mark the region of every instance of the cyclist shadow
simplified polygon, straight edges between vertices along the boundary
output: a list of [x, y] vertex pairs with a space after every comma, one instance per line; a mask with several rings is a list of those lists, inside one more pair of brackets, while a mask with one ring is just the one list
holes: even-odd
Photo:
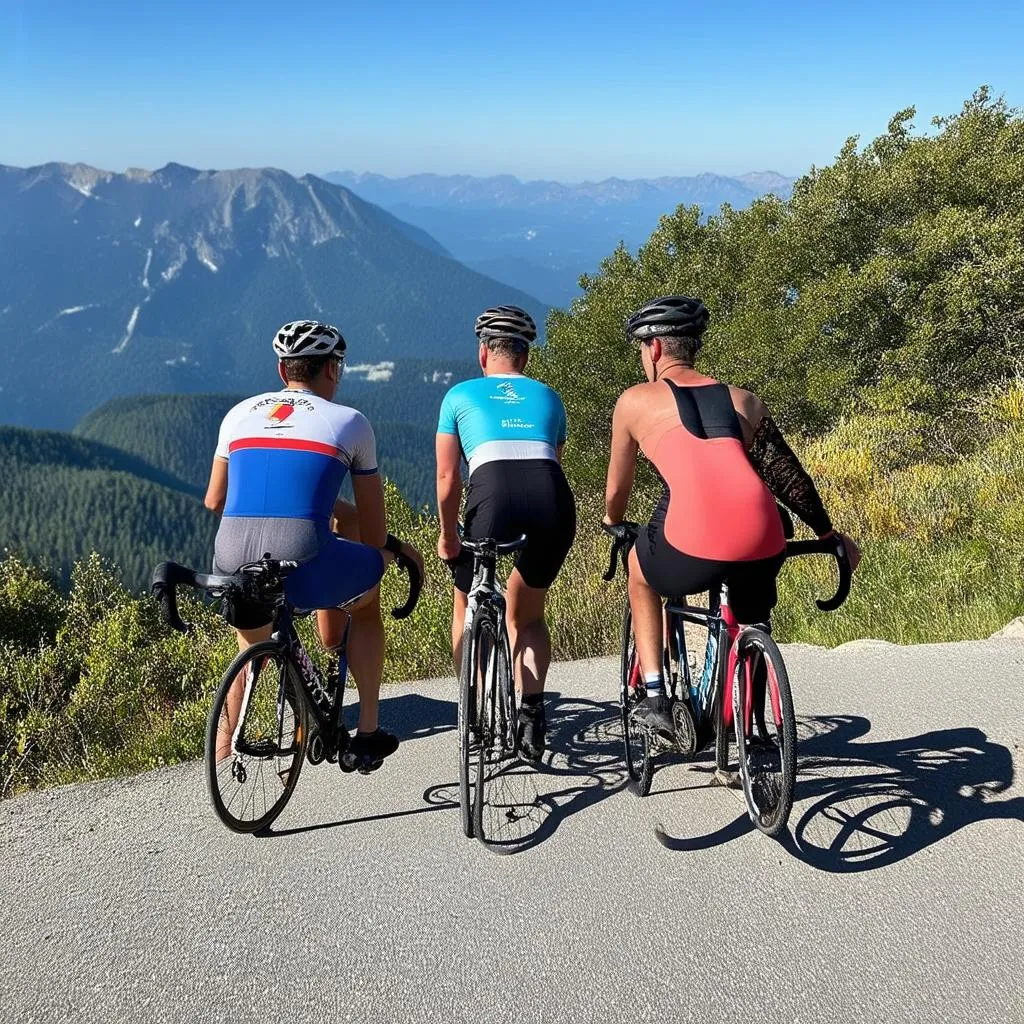
[[[525, 852], [550, 838], [564, 820], [608, 797], [626, 786], [627, 778], [621, 755], [621, 736], [617, 704], [563, 696], [550, 690], [547, 698], [548, 724], [548, 750], [540, 767], [518, 762], [488, 771], [483, 821], [488, 847], [495, 853], [510, 854]], [[458, 806], [458, 786], [453, 784], [428, 790], [424, 798], [431, 804], [442, 798]]]
[[[819, 870], [841, 873], [876, 870], [908, 858], [973, 823], [989, 820], [1024, 821], [1024, 797], [996, 799], [1014, 783], [1013, 753], [975, 727], [936, 730], [919, 736], [863, 743], [872, 723], [862, 716], [838, 715], [805, 718], [798, 721], [799, 761], [794, 810], [795, 826], [780, 841], [793, 855]], [[745, 812], [726, 828], [697, 840], [676, 840], [661, 833], [659, 840], [669, 848], [694, 850], [734, 839], [753, 829]]]
[[[397, 697], [387, 697], [386, 687], [382, 695], [381, 708], [382, 724], [403, 742], [420, 739], [455, 730], [457, 723], [457, 703], [453, 700], [444, 700], [409, 692]], [[358, 717], [358, 701], [356, 700], [344, 708], [346, 724], [354, 733]]]

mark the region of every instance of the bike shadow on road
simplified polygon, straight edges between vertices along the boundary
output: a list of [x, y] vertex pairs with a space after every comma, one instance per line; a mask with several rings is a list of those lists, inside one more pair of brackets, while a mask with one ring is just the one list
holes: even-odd
[[[555, 690], [547, 694], [548, 750], [538, 767], [518, 761], [489, 770], [485, 788], [484, 827], [488, 847], [497, 854], [523, 853], [550, 838], [565, 819], [622, 789], [628, 780], [622, 758], [621, 728], [617, 704], [563, 696]], [[387, 701], [386, 722], [404, 742], [456, 729], [457, 703], [409, 694]], [[430, 785], [423, 794], [421, 805], [373, 815], [281, 829], [268, 829], [259, 836], [269, 838], [447, 810], [454, 813], [451, 827], [457, 827], [459, 796], [457, 781]], [[457, 766], [457, 739], [452, 735], [449, 764]]]
[[[457, 723], [457, 704], [455, 700], [445, 700], [411, 693], [389, 698], [384, 687], [380, 708], [382, 725], [395, 735], [404, 743], [455, 730]], [[345, 708], [346, 725], [354, 732], [358, 719], [358, 700], [352, 706]]]
[[[865, 741], [872, 722], [863, 716], [837, 715], [802, 718], [798, 723], [799, 760], [792, 829], [780, 841], [793, 855], [819, 870], [842, 873], [875, 870], [897, 863], [948, 837], [968, 825], [989, 820], [1011, 820], [1024, 823], [1024, 797], [997, 798], [1011, 788], [1014, 778], [1013, 753], [975, 727], [945, 729], [893, 740]], [[723, 829], [695, 839], [676, 839], [660, 831], [657, 838], [666, 848], [687, 851], [703, 849], [737, 838], [753, 829], [745, 812]]]
[[[482, 819], [487, 848], [498, 854], [518, 854], [533, 848], [551, 838], [564, 820], [621, 790], [628, 780], [622, 759], [622, 743], [617, 704], [572, 697], [549, 691], [547, 699], [548, 750], [541, 765], [535, 766], [518, 761], [488, 770]], [[443, 801], [454, 808], [458, 808], [458, 784], [453, 782], [430, 787], [423, 796], [428, 803]]]

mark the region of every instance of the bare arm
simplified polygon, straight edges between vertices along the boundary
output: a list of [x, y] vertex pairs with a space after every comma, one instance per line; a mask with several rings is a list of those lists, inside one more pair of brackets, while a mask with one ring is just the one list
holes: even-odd
[[437, 500], [440, 523], [441, 541], [450, 544], [458, 541], [458, 515], [462, 489], [462, 482], [460, 468], [461, 448], [458, 436], [454, 434], [438, 433], [435, 440], [436, 462], [437, 466], [436, 475]]
[[218, 514], [222, 513], [225, 505], [228, 480], [228, 461], [218, 456], [213, 459], [208, 486], [204, 500], [204, 504], [206, 508]]
[[609, 523], [619, 523], [624, 519], [635, 477], [638, 443], [633, 435], [632, 418], [634, 399], [631, 389], [619, 397], [613, 414], [611, 446], [605, 497], [606, 506], [605, 521]]
[[379, 473], [362, 473], [351, 476], [359, 528], [359, 535], [361, 542], [373, 547], [383, 548], [387, 537], [386, 518], [383, 486]]

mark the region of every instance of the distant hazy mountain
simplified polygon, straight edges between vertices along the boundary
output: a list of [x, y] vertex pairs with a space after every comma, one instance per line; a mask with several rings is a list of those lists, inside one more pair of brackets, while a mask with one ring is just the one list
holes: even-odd
[[523, 182], [512, 176], [477, 177], [422, 174], [393, 179], [380, 175], [340, 171], [324, 176], [429, 232], [461, 261], [555, 304], [566, 304], [575, 293], [579, 274], [593, 271], [621, 240], [633, 248], [646, 241], [660, 216], [683, 204], [698, 204], [709, 214], [726, 202], [738, 208], [769, 192], [788, 197], [795, 180], [769, 171], [730, 177], [707, 173], [694, 176], [628, 180], [616, 178], [571, 185], [550, 181]]
[[467, 358], [473, 358], [472, 320], [484, 306], [513, 301], [528, 308], [542, 324], [546, 309], [538, 300], [460, 265], [429, 235], [338, 186], [308, 175], [299, 179], [278, 170], [199, 171], [172, 163], [157, 171], [132, 170], [120, 175], [82, 165], [52, 164], [26, 169], [0, 166], [0, 341], [8, 369], [0, 386], [0, 421], [30, 426], [68, 427], [109, 397], [138, 392], [252, 391], [274, 385], [275, 374], [269, 346], [273, 331], [285, 320], [316, 316], [340, 325], [350, 343], [351, 362], [371, 364], [414, 357], [450, 356], [461, 341]]

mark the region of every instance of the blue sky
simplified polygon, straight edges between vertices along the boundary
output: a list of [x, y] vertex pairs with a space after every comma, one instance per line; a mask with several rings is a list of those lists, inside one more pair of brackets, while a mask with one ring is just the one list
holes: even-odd
[[0, 0], [0, 163], [29, 165], [51, 160], [79, 160], [113, 170], [175, 161], [201, 167], [277, 166], [296, 173], [346, 168], [387, 173], [504, 173], [566, 180], [773, 169], [792, 174], [831, 160], [850, 133], [868, 138], [882, 131], [894, 111], [915, 104], [921, 129], [933, 115], [953, 112], [983, 82], [1014, 105], [1024, 105], [1024, 3], [887, 2], [766, 4], [637, 2], [391, 3], [183, 0], [167, 3]]

